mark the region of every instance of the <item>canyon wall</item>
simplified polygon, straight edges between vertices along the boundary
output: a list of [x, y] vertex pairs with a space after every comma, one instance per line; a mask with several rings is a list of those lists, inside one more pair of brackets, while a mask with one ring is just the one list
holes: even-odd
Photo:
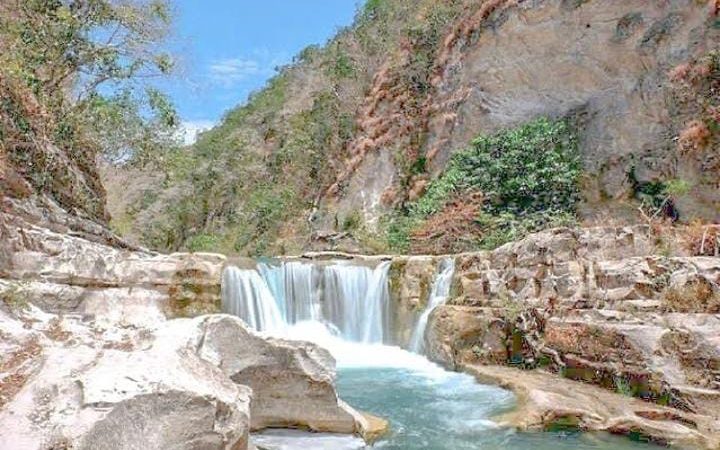
[[[417, 1], [384, 0], [369, 2], [359, 10], [354, 24], [341, 32], [324, 47], [310, 46], [246, 103], [229, 112], [221, 124], [206, 133], [177, 161], [168, 161], [167, 177], [130, 169], [125, 176], [110, 172], [105, 178], [111, 192], [128, 192], [128, 198], [112, 197], [113, 224], [127, 236], [157, 249], [228, 252], [249, 256], [295, 254], [310, 250], [341, 250], [365, 253], [396, 251], [387, 235], [391, 221], [425, 196], [428, 188], [446, 171], [454, 155], [467, 148], [475, 138], [517, 128], [539, 118], [563, 119], [571, 123], [582, 167], [579, 183], [580, 201], [572, 208], [576, 220], [587, 225], [638, 223], [640, 204], [649, 210], [668, 186], [672, 186], [673, 216], [684, 221], [715, 221], [720, 207], [718, 192], [718, 89], [720, 29], [716, 2], [688, 0], [650, 2], [639, 0], [617, 2], [549, 0], [489, 0]], [[459, 219], [451, 214], [435, 223], [442, 231], [457, 228]], [[465, 197], [456, 206], [474, 211]]]

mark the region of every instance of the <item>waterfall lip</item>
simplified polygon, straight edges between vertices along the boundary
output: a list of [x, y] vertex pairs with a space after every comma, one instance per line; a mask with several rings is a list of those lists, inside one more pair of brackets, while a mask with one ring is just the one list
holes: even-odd
[[307, 321], [328, 323], [340, 330], [342, 337], [349, 341], [368, 343], [383, 343], [389, 339], [388, 322], [390, 296], [388, 276], [391, 260], [375, 260], [370, 264], [359, 264], [354, 260], [329, 260], [321, 262], [282, 258], [257, 260], [254, 269], [241, 269], [231, 266], [227, 267], [223, 275], [222, 293], [223, 309], [242, 318], [254, 329], [282, 338], [290, 326]]

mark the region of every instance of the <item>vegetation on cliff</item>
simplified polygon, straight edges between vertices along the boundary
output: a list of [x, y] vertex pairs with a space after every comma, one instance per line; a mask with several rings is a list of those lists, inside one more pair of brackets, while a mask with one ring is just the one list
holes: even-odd
[[[589, 70], [566, 100], [551, 82], [552, 107], [525, 99], [484, 92], [484, 84], [519, 82], [499, 69], [513, 66], [498, 54], [498, 72], [480, 80], [471, 66], [486, 64], [477, 59], [489, 35], [502, 37], [515, 9], [536, 8], [511, 1], [424, 1], [370, 0], [359, 9], [355, 22], [325, 45], [308, 47], [245, 104], [228, 112], [219, 126], [205, 133], [186, 151], [174, 153], [163, 163], [163, 175], [134, 190], [129, 207], [117, 210], [113, 224], [127, 235], [151, 247], [166, 250], [199, 250], [252, 255], [296, 253], [309, 248], [336, 248], [372, 252], [441, 252], [493, 247], [545, 227], [573, 223], [597, 223], [603, 215], [623, 224], [660, 218], [712, 220], [717, 197], [712, 192], [710, 178], [717, 173], [718, 120], [716, 52], [711, 45], [689, 44], [680, 30], [691, 23], [704, 23], [699, 41], [713, 43], [715, 14], [706, 3], [682, 11], [670, 4], [660, 11], [643, 9], [620, 15], [616, 25], [586, 24], [588, 44], [558, 76], [570, 70]], [[484, 133], [487, 143], [474, 143], [473, 148], [498, 146], [492, 140], [531, 130], [541, 123], [554, 128], [561, 122], [531, 122], [539, 117], [562, 117], [585, 107], [600, 108], [606, 92], [620, 92], [608, 111], [586, 113], [604, 116], [587, 135], [584, 130], [556, 130], [560, 134], [574, 134], [573, 162], [562, 160], [563, 169], [553, 173], [575, 187], [575, 191], [549, 184], [538, 165], [551, 167], [556, 161], [512, 159], [496, 162], [495, 153], [481, 160], [451, 156], [474, 134]], [[643, 67], [603, 70], [589, 42], [608, 38], [608, 51], [629, 65], [640, 54], [651, 61]], [[464, 164], [497, 164], [499, 176], [506, 172], [504, 164], [522, 168], [514, 180], [476, 178], [457, 168]], [[596, 7], [584, 2], [560, 2], [532, 12], [568, 23], [567, 17]], [[494, 189], [504, 181], [508, 191], [528, 189], [538, 203], [521, 204]], [[561, 48], [552, 30], [529, 30]], [[632, 124], [619, 125], [612, 114], [633, 114]], [[452, 176], [471, 177], [458, 186], [451, 184]], [[664, 110], [649, 118], [643, 108]], [[512, 110], [514, 101], [533, 112]], [[566, 202], [559, 205], [550, 201], [555, 193]], [[622, 91], [636, 82], [638, 88], [630, 93]], [[517, 184], [522, 177], [536, 187]], [[668, 52], [671, 46], [688, 50]]]
[[481, 248], [492, 249], [530, 233], [550, 226], [571, 225], [574, 221], [576, 204], [579, 200], [578, 180], [581, 174], [581, 166], [576, 135], [572, 124], [566, 120], [553, 121], [542, 118], [517, 128], [503, 131], [493, 136], [480, 136], [473, 141], [471, 147], [455, 154], [442, 175], [431, 183], [421, 198], [409, 204], [392, 219], [389, 226], [388, 239], [391, 249], [402, 252], [454, 253]]
[[147, 83], [149, 79], [169, 72], [172, 68], [172, 59], [162, 51], [162, 43], [168, 31], [171, 18], [168, 5], [162, 0], [131, 0], [118, 2], [109, 0], [77, 1], [11, 0], [0, 4], [0, 155], [4, 192], [9, 195], [46, 194], [68, 209], [83, 213], [103, 222], [106, 218], [103, 189], [96, 171], [96, 159], [100, 155], [113, 160], [140, 162], [162, 153], [171, 145], [177, 118], [167, 99]]
[[[673, 4], [652, 12], [639, 7], [598, 33], [594, 22], [585, 24], [588, 42], [608, 38], [608, 51], [625, 58], [640, 55], [649, 61], [638, 75], [633, 68], [600, 70], [595, 46], [585, 45], [569, 68], [604, 74], [578, 81], [579, 88], [563, 100], [554, 86], [546, 87], [554, 106], [538, 105], [535, 99], [485, 97], [484, 84], [516, 82], [499, 72], [482, 81], [472, 67], [487, 61], [485, 37], [503, 35], [516, 10], [537, 8], [510, 0], [420, 0], [368, 0], [359, 8], [355, 22], [323, 46], [309, 46], [244, 104], [229, 111], [219, 126], [202, 134], [195, 145], [180, 149], [176, 141], [178, 118], [167, 99], [147, 82], [172, 70], [172, 59], [162, 50], [172, 16], [163, 0], [13, 1], [0, 4], [0, 162], [3, 192], [21, 196], [42, 191], [69, 209], [80, 210], [103, 222], [106, 218], [103, 188], [95, 167], [97, 155], [114, 164], [110, 171], [130, 174], [119, 182], [107, 179], [108, 189], [124, 197], [120, 205], [113, 201], [111, 226], [119, 233], [156, 250], [216, 251], [250, 255], [296, 253], [309, 248], [329, 247], [370, 252], [403, 251], [437, 253], [495, 247], [533, 231], [605, 214], [626, 222], [663, 217], [686, 220], [677, 211], [689, 210], [706, 222], [712, 219], [719, 198], [710, 189], [719, 168], [718, 48], [712, 46], [718, 13], [703, 1], [681, 11]], [[636, 83], [638, 89], [607, 101], [617, 114], [633, 113], [636, 121], [622, 129], [618, 123], [602, 122], [586, 137], [570, 122], [537, 118], [561, 117], [599, 102], [604, 92], [618, 92]], [[567, 25], [569, 15], [596, 8], [588, 2], [560, 2], [532, 11]], [[689, 45], [680, 28], [698, 23], [696, 44]], [[531, 29], [554, 45], [557, 31]], [[472, 135], [483, 133], [468, 150], [460, 150]], [[637, 121], [640, 116], [652, 122], [647, 133]], [[641, 112], [665, 107], [656, 119]], [[591, 155], [608, 139], [607, 154]], [[495, 62], [507, 70], [506, 52]], [[681, 49], [657, 56], [663, 46]], [[509, 109], [493, 112], [493, 101]], [[375, 170], [362, 166], [371, 160]], [[701, 252], [709, 251], [701, 239]]]
[[[427, 89], [434, 55], [446, 30], [467, 4], [462, 1], [438, 2], [431, 0], [408, 2], [396, 0], [371, 0], [359, 9], [353, 27], [342, 30], [325, 47], [310, 46], [299, 54], [292, 65], [285, 67], [260, 91], [251, 96], [247, 103], [229, 111], [219, 126], [201, 135], [189, 151], [176, 154], [167, 162], [163, 179], [139, 192], [135, 204], [117, 215], [116, 223], [131, 223], [128, 233], [146, 245], [165, 250], [183, 249], [227, 252], [254, 255], [296, 252], [307, 246], [313, 231], [307, 220], [322, 195], [345, 169], [351, 140], [358, 134], [357, 112], [377, 73], [390, 55], [405, 46], [411, 45], [413, 57], [402, 64], [401, 76], [404, 84], [412, 90], [411, 100]], [[406, 163], [409, 178], [418, 157]]]

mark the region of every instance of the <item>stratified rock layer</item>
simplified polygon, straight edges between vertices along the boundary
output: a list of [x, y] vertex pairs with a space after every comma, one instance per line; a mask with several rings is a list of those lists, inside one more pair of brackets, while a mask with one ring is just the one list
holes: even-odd
[[[700, 416], [707, 424], [700, 433], [719, 432], [720, 421], [720, 258], [658, 255], [658, 237], [645, 227], [628, 228], [560, 229], [539, 233], [493, 251], [458, 255], [451, 299], [432, 313], [426, 336], [426, 349], [430, 358], [448, 367], [459, 369], [480, 364], [509, 364], [528, 369], [545, 366], [567, 378], [597, 385], [605, 389]], [[677, 419], [681, 425], [697, 431], [697, 427]], [[662, 436], [672, 442], [674, 437]]]

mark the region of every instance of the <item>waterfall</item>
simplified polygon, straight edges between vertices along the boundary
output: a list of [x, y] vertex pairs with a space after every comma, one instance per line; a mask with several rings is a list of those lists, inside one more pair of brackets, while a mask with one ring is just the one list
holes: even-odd
[[279, 335], [290, 326], [305, 322], [322, 322], [338, 332], [343, 339], [354, 342], [373, 343], [383, 343], [389, 336], [387, 329], [389, 301], [388, 282], [389, 262], [383, 262], [374, 268], [340, 262], [324, 264], [293, 261], [285, 261], [278, 263], [258, 263], [257, 270], [241, 270], [230, 266], [224, 273], [222, 295], [224, 311], [242, 318], [254, 329]]
[[345, 265], [333, 265], [326, 268], [323, 276], [324, 286], [323, 296], [324, 300], [326, 317], [329, 322], [335, 325], [346, 339], [357, 342], [374, 343], [382, 343], [386, 335], [385, 328], [386, 307], [389, 299], [387, 276], [390, 262], [383, 262], [374, 270], [364, 267]]
[[413, 331], [410, 343], [410, 350], [416, 353], [423, 353], [425, 344], [425, 334], [429, 317], [435, 308], [445, 303], [450, 294], [450, 290], [455, 269], [455, 263], [453, 258], [447, 258], [440, 263], [433, 283], [427, 307], [421, 315]]
[[254, 329], [260, 331], [275, 332], [282, 330], [285, 321], [272, 293], [258, 272], [254, 270], [244, 270], [234, 267], [228, 267], [223, 274], [221, 295], [225, 312], [241, 317]]

